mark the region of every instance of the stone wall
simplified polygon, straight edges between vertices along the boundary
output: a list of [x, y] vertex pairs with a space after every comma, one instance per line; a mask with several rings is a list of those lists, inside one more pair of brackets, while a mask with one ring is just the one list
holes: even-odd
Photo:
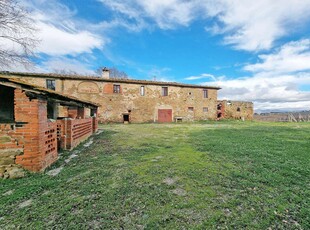
[[222, 116], [218, 118], [232, 119], [236, 119], [253, 120], [254, 112], [253, 102], [235, 101], [221, 100], [223, 101], [218, 101], [218, 105], [221, 105], [221, 109], [217, 112], [219, 113], [220, 111], [222, 114]]
[[14, 130], [16, 129], [15, 124], [0, 124], [0, 178], [17, 178], [22, 177], [24, 176], [24, 172], [21, 166], [15, 163], [16, 157], [22, 154], [23, 154], [23, 148], [21, 144], [23, 138]]
[[[172, 117], [182, 117], [183, 121], [216, 119], [217, 115], [216, 104], [217, 106], [217, 90], [212, 88], [208, 89], [208, 98], [204, 98], [203, 87], [192, 87], [167, 85], [168, 89], [168, 96], [162, 96], [162, 87], [165, 85], [145, 84], [141, 80], [141, 84], [126, 82], [106, 82], [102, 80], [97, 80], [63, 79], [55, 78], [56, 91], [74, 96], [84, 100], [92, 101], [101, 105], [98, 111], [98, 118], [100, 122], [123, 122], [124, 115], [129, 115], [129, 120], [134, 123], [147, 122], [158, 122], [158, 109], [172, 109]], [[27, 76], [22, 78], [22, 80], [45, 87], [47, 77], [31, 77]], [[120, 85], [119, 93], [114, 93], [114, 85]], [[141, 86], [144, 86], [144, 97], [140, 93]]]

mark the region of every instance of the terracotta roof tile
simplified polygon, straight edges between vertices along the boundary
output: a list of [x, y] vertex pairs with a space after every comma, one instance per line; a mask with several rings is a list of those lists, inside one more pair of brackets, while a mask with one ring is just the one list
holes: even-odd
[[89, 80], [107, 82], [123, 83], [136, 84], [152, 85], [173, 86], [174, 86], [196, 88], [217, 89], [216, 90], [222, 89], [220, 87], [208, 86], [191, 84], [187, 84], [175, 82], [169, 82], [151, 81], [147, 80], [125, 79], [106, 79], [99, 77], [92, 76], [78, 75], [68, 75], [64, 74], [48, 73], [32, 73], [10, 72], [3, 72], [1, 73], [10, 76], [10, 75], [17, 76], [26, 77], [51, 78], [79, 80]]
[[42, 87], [23, 81], [19, 79], [13, 78], [0, 74], [0, 83], [1, 85], [1, 81], [7, 82], [14, 83], [21, 86], [25, 91], [30, 90], [40, 92], [52, 97], [55, 96], [62, 98], [63, 100], [79, 102], [80, 103], [90, 105], [95, 107], [99, 107], [101, 105], [90, 101], [84, 100], [82, 100], [73, 96], [57, 92], [53, 90]]

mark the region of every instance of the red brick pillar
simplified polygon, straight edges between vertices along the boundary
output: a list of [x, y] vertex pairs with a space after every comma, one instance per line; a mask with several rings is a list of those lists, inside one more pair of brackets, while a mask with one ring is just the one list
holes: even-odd
[[49, 123], [47, 119], [47, 101], [44, 99], [34, 99], [29, 96], [23, 91], [19, 89], [15, 89], [14, 94], [14, 101], [15, 119], [16, 123], [21, 123], [16, 128], [16, 133], [23, 138], [23, 146], [24, 150], [22, 155], [16, 157], [16, 164], [22, 165], [25, 168], [32, 171], [41, 171], [52, 163], [57, 160], [56, 123]]
[[66, 149], [70, 150], [72, 148], [73, 144], [73, 135], [72, 137], [73, 131], [73, 120], [69, 119], [65, 119], [65, 128], [64, 130], [66, 137], [65, 136], [66, 142]]
[[93, 119], [93, 133], [97, 132], [98, 128], [98, 108], [94, 109], [91, 109], [91, 115]]
[[92, 117], [93, 132], [94, 133], [96, 133], [98, 129], [98, 121], [97, 117]]
[[[42, 114], [47, 116], [46, 112], [46, 101], [45, 103], [37, 99], [30, 100], [23, 91], [19, 89], [15, 89], [14, 103], [15, 115], [15, 121], [23, 124], [15, 130], [16, 132], [22, 134], [24, 139], [24, 154], [16, 157], [16, 164], [20, 164], [25, 168], [32, 171], [40, 171], [42, 168], [42, 155], [40, 151], [40, 127], [41, 123], [39, 119], [39, 114], [40, 108], [44, 107], [46, 113]], [[45, 121], [48, 121], [46, 116]]]
[[68, 128], [66, 128], [66, 124], [65, 120], [57, 120], [57, 128], [59, 145], [60, 149], [64, 149], [65, 151], [66, 147], [66, 134], [65, 130]]

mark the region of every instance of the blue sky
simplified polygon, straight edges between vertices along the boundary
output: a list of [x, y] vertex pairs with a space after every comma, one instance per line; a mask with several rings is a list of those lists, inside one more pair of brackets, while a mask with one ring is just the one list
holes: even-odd
[[[38, 57], [35, 60], [36, 66], [26, 71], [45, 72], [72, 70], [82, 74], [91, 75], [101, 66], [114, 66], [128, 73], [130, 78], [151, 80], [156, 76], [157, 81], [174, 81], [193, 84], [201, 84], [223, 87], [219, 92], [219, 99], [254, 101], [256, 111], [303, 110], [310, 110], [310, 0], [262, 0], [258, 1], [238, 0], [130, 0], [21, 0], [22, 4], [31, 11], [39, 29], [38, 36], [42, 41], [36, 51]], [[22, 66], [14, 68], [23, 71]]]

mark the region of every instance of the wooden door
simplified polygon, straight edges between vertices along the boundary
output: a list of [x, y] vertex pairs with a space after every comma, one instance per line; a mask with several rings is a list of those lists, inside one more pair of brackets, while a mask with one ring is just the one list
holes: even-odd
[[163, 123], [168, 122], [172, 122], [172, 109], [158, 109], [158, 122]]

